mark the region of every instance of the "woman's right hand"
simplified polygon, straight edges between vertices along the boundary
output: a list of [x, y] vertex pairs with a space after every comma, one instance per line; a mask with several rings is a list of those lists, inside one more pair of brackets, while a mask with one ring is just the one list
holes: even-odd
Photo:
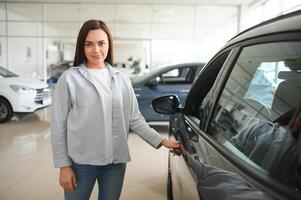
[[61, 167], [60, 170], [59, 178], [59, 182], [62, 187], [66, 189], [67, 192], [69, 192], [73, 193], [75, 187], [77, 186], [75, 174], [73, 170], [70, 166], [65, 166], [67, 167]]

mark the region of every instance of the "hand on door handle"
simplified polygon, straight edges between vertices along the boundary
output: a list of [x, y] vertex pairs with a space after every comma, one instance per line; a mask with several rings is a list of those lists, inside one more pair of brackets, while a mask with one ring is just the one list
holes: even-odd
[[174, 154], [173, 155], [173, 156], [177, 155], [178, 156], [183, 155], [186, 159], [187, 155], [187, 152], [184, 147], [182, 143], [180, 143], [180, 148], [178, 149], [173, 149], [169, 151]]
[[174, 154], [172, 155], [174, 156], [176, 155], [179, 156], [181, 155], [181, 151], [178, 149], [173, 149], [169, 151]]

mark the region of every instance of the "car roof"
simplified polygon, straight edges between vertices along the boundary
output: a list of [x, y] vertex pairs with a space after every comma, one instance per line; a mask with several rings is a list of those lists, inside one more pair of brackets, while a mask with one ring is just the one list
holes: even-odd
[[185, 63], [170, 65], [160, 66], [160, 68], [164, 70], [174, 68], [183, 68], [181, 67], [185, 68], [183, 67], [196, 66], [200, 67], [204, 66], [205, 63], [199, 62], [194, 62], [190, 63]]
[[156, 76], [157, 75], [173, 69], [180, 68], [184, 68], [193, 66], [195, 67], [196, 65], [197, 69], [197, 72], [201, 70], [205, 64], [206, 63], [198, 62], [193, 62], [191, 63], [184, 63], [172, 65], [162, 66], [161, 65], [160, 70], [156, 71], [158, 72], [152, 75]]
[[186, 66], [197, 65], [201, 65], [204, 63], [198, 62], [193, 62], [189, 63], [180, 63], [176, 64], [164, 65], [160, 67], [173, 67]]
[[234, 44], [247, 40], [261, 36], [280, 33], [287, 32], [294, 32], [301, 31], [301, 10], [299, 10], [294, 12], [274, 18], [270, 20], [263, 22], [244, 31], [240, 33], [231, 39], [227, 42], [223, 49]]

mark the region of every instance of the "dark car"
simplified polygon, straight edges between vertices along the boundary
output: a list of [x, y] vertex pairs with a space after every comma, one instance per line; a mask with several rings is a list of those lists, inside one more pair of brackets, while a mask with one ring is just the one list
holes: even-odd
[[50, 85], [55, 85], [57, 82], [62, 73], [67, 70], [71, 67], [73, 66], [73, 61], [62, 61], [52, 65], [48, 68], [48, 74], [51, 76], [47, 79], [47, 83]]
[[[301, 163], [298, 159], [298, 149], [287, 128], [294, 112], [301, 100], [301, 10], [268, 21], [255, 26], [239, 34], [233, 38], [208, 62], [195, 81], [187, 97], [185, 107], [180, 107], [176, 96], [169, 96], [157, 98], [153, 102], [153, 106], [158, 112], [171, 114], [169, 133], [170, 137], [181, 141], [188, 154], [198, 162], [219, 168], [239, 175], [253, 187], [257, 188], [272, 199], [301, 199], [300, 169]], [[168, 189], [169, 199], [199, 199], [202, 194], [198, 189], [200, 181], [185, 159], [181, 156], [175, 156], [169, 154], [169, 170]], [[219, 185], [214, 188], [217, 192], [223, 185], [225, 180], [219, 180]], [[282, 157], [284, 151], [291, 150], [288, 156]], [[228, 193], [224, 191], [224, 200]], [[239, 184], [236, 188], [239, 195]], [[290, 162], [280, 162], [285, 159]], [[277, 179], [281, 176], [285, 178]]]
[[190, 88], [197, 75], [204, 65], [203, 63], [185, 63], [187, 64], [182, 64], [160, 67], [157, 68], [144, 75], [138, 76], [131, 79], [133, 86], [138, 102], [140, 111], [145, 118], [147, 122], [154, 121], [169, 121], [169, 115], [159, 114], [155, 112], [152, 107], [151, 102], [154, 98], [164, 95], [169, 94], [177, 94], [180, 100], [180, 103], [183, 104]]

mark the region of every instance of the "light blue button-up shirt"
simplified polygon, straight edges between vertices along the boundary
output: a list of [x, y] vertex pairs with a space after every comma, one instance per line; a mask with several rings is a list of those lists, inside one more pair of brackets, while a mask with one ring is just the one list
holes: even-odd
[[124, 163], [130, 161], [130, 155], [127, 141], [129, 130], [131, 130], [155, 148], [159, 148], [161, 143], [165, 138], [153, 129], [149, 127], [139, 110], [137, 100], [129, 78], [114, 69], [106, 62], [106, 66], [110, 72], [112, 95], [112, 126], [113, 144], [107, 144], [105, 139], [104, 128], [104, 117], [105, 115], [103, 109], [105, 105], [102, 105], [101, 97], [92, 79], [84, 66], [74, 67], [64, 72], [59, 79], [55, 89], [52, 107], [51, 134], [51, 140], [53, 152], [54, 167], [62, 167], [71, 165], [71, 160], [79, 164], [102, 165], [110, 164], [106, 159], [105, 145], [113, 145], [113, 163]]

